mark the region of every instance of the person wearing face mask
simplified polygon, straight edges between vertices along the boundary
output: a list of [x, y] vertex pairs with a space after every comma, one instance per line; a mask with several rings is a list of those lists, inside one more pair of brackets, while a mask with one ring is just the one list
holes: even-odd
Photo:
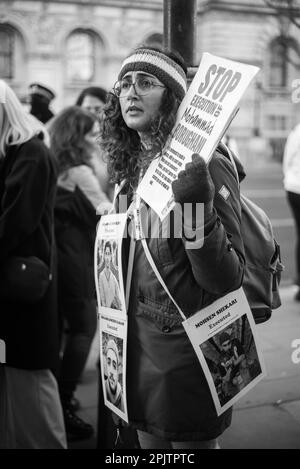
[[58, 380], [61, 399], [63, 407], [66, 430], [68, 439], [89, 438], [93, 433], [93, 426], [83, 421], [76, 413], [79, 404], [74, 395], [81, 375], [84, 369], [91, 345], [96, 332], [97, 320], [94, 281], [93, 256], [93, 246], [98, 218], [95, 210], [109, 210], [111, 203], [101, 188], [92, 164], [92, 157], [96, 144], [95, 139], [98, 123], [95, 116], [89, 112], [77, 106], [72, 106], [60, 112], [53, 120], [49, 128], [50, 140], [50, 148], [57, 162], [58, 168], [58, 183], [55, 207], [56, 235], [58, 251], [58, 287], [59, 311], [63, 321], [67, 326]]
[[[126, 390], [129, 425], [137, 430], [140, 444], [143, 449], [214, 449], [219, 447], [217, 438], [231, 423], [231, 408], [218, 417], [202, 368], [183, 327], [180, 314], [156, 276], [147, 259], [141, 240], [138, 235], [134, 241], [134, 255], [128, 307], [127, 367]], [[171, 186], [178, 209], [186, 203], [192, 204], [193, 212], [182, 219], [182, 233], [180, 237], [167, 230], [171, 217], [162, 221], [143, 200], [139, 201], [142, 226], [151, 219], [151, 236], [145, 239], [157, 269], [171, 294], [186, 316], [190, 316], [229, 292], [241, 287], [244, 268], [244, 249], [241, 233], [241, 211], [238, 182], [224, 146], [220, 143], [209, 165], [197, 154], [192, 155], [192, 161], [185, 166]], [[112, 179], [119, 184], [120, 192], [116, 199], [115, 211], [121, 210], [120, 197], [127, 197], [128, 214], [134, 213], [138, 202], [136, 191], [139, 182], [153, 159], [160, 156], [175, 123], [177, 110], [187, 90], [187, 68], [181, 56], [175, 52], [146, 46], [136, 49], [123, 62], [116, 82], [103, 111], [101, 126], [101, 147], [108, 156], [108, 167]], [[197, 204], [204, 204], [204, 216], [197, 218], [195, 209]], [[123, 240], [124, 260], [126, 266], [126, 248], [131, 241], [127, 238]], [[170, 232], [169, 237], [162, 237], [165, 232]], [[196, 233], [203, 233], [200, 239]]]
[[30, 112], [34, 116], [41, 122], [45, 124], [53, 118], [54, 114], [49, 107], [51, 102], [55, 99], [56, 96], [54, 92], [47, 87], [39, 83], [33, 83], [29, 85]]

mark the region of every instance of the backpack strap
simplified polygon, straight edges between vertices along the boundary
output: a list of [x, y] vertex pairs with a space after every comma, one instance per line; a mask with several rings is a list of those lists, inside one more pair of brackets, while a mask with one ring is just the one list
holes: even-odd
[[184, 322], [186, 319], [186, 317], [181, 309], [171, 294], [169, 290], [159, 272], [152, 257], [150, 252], [146, 241], [145, 238], [142, 238], [141, 241], [144, 251], [149, 263], [151, 266], [158, 280], [165, 291], [168, 295], [172, 302], [175, 306], [177, 309], [183, 320]]
[[239, 175], [237, 167], [234, 159], [230, 149], [224, 143], [224, 146], [227, 152], [231, 163], [235, 172], [238, 184], [239, 186]]

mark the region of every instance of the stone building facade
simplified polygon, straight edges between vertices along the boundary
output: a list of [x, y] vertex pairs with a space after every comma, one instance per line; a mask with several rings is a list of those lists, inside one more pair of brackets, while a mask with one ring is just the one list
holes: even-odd
[[[52, 107], [56, 112], [66, 105], [73, 104], [80, 91], [87, 86], [98, 85], [110, 90], [114, 82], [122, 60], [131, 49], [142, 43], [163, 41], [163, 0], [15, 0], [0, 0], [0, 76], [8, 81], [20, 97], [25, 96], [29, 83], [38, 81], [52, 88], [57, 95]], [[242, 148], [247, 149], [249, 140], [258, 134], [272, 144], [273, 157], [280, 159], [282, 152], [282, 145], [289, 131], [300, 119], [300, 70], [285, 60], [285, 50], [280, 38], [283, 32], [290, 37], [292, 59], [300, 61], [300, 29], [283, 21], [279, 22], [262, 0], [198, 0], [197, 15], [196, 66], [204, 51], [235, 60], [259, 66], [261, 70], [243, 98], [239, 112], [231, 125], [230, 132]]]

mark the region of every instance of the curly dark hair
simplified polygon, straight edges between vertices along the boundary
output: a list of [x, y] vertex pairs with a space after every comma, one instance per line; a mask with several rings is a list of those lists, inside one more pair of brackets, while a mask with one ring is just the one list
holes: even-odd
[[91, 166], [92, 145], [85, 139], [86, 134], [91, 131], [97, 119], [93, 114], [78, 106], [70, 106], [62, 111], [54, 117], [49, 126], [50, 143], [50, 147], [58, 165], [58, 170], [59, 174], [72, 167], [84, 164]]
[[[124, 179], [132, 186], [136, 185], [140, 168], [147, 168], [153, 158], [161, 152], [175, 123], [177, 110], [180, 104], [180, 100], [171, 89], [167, 88], [164, 91], [158, 115], [151, 126], [150, 132], [152, 136], [151, 143], [151, 147], [146, 149], [142, 147], [140, 138], [138, 132], [129, 128], [125, 123], [122, 116], [119, 100], [113, 93], [109, 93], [108, 100], [103, 110], [103, 118], [101, 122], [101, 139], [99, 143], [105, 155], [107, 162], [110, 175], [113, 182], [119, 183]], [[162, 52], [174, 60], [186, 71], [186, 66], [180, 55], [176, 53], [154, 47], [145, 46], [146, 48]], [[141, 46], [136, 49], [136, 51], [145, 47]]]

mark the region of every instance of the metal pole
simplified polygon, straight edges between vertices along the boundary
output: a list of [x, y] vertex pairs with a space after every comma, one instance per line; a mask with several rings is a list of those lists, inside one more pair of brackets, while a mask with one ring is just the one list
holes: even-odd
[[164, 46], [172, 50], [177, 50], [183, 57], [188, 67], [193, 67], [195, 64], [195, 53], [196, 31], [196, 24], [197, 4], [197, 0], [164, 0]]

